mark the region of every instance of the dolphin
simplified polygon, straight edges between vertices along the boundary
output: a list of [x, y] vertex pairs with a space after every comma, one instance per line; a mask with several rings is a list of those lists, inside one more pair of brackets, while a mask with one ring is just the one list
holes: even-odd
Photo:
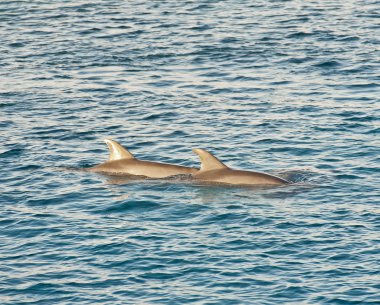
[[198, 171], [198, 169], [183, 166], [179, 166], [170, 164], [147, 161], [138, 160], [125, 148], [115, 141], [108, 139], [104, 139], [110, 151], [109, 160], [99, 165], [88, 169], [88, 171], [110, 174], [123, 175], [134, 175], [143, 176], [151, 178], [163, 178], [176, 175], [190, 175]]
[[209, 182], [237, 185], [284, 185], [290, 182], [281, 178], [264, 173], [240, 170], [235, 170], [228, 167], [207, 151], [203, 149], [193, 149], [193, 152], [197, 154], [200, 158], [201, 162], [201, 169], [191, 176], [194, 178], [202, 181]]

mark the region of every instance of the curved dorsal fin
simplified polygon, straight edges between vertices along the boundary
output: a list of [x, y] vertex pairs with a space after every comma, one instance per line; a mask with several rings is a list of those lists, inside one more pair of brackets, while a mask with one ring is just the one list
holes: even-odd
[[201, 167], [200, 171], [207, 171], [219, 169], [222, 169], [229, 168], [225, 165], [214, 156], [210, 153], [203, 149], [193, 149], [193, 152], [197, 154], [200, 158], [201, 162]]
[[109, 161], [117, 160], [122, 159], [134, 159], [134, 156], [126, 149], [118, 143], [115, 141], [108, 139], [106, 139], [104, 140], [107, 145], [109, 149], [110, 154], [109, 157]]

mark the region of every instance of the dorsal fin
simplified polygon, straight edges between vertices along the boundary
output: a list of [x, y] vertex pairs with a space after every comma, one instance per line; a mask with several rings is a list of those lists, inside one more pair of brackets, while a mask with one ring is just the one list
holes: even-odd
[[207, 171], [219, 169], [222, 169], [229, 168], [225, 165], [214, 156], [210, 153], [203, 149], [193, 149], [193, 152], [197, 154], [200, 158], [201, 162], [201, 167], [200, 171]]
[[109, 149], [110, 154], [109, 157], [109, 161], [117, 160], [122, 159], [134, 159], [134, 156], [126, 149], [118, 143], [115, 141], [108, 139], [106, 139], [104, 140], [107, 145]]

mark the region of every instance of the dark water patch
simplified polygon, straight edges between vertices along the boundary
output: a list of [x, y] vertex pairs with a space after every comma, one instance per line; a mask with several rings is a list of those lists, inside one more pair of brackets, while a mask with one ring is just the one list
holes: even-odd
[[220, 43], [225, 44], [223, 43], [230, 44], [228, 43], [235, 44], [240, 42], [239, 38], [235, 37], [226, 37], [228, 38], [224, 38], [220, 40]]
[[270, 85], [278, 86], [283, 85], [288, 85], [292, 83], [293, 82], [287, 81], [277, 81], [275, 82], [271, 82]]
[[352, 116], [345, 119], [345, 121], [350, 122], [356, 122], [360, 123], [371, 122], [371, 123], [373, 122], [380, 121], [380, 118], [376, 116], [374, 116], [370, 114], [363, 115], [362, 113], [356, 113], [358, 114], [353, 114]]
[[[152, 210], [156, 210], [161, 205], [154, 202], [146, 201], [140, 201], [132, 200], [134, 201], [130, 201], [122, 203], [117, 203], [112, 206], [100, 209], [94, 210], [93, 213], [98, 214], [120, 213], [131, 212], [135, 213], [144, 212], [148, 212]], [[126, 201], [127, 199], [123, 200], [121, 201]]]
[[356, 180], [361, 178], [360, 176], [354, 175], [345, 174], [341, 174], [339, 175], [335, 175], [336, 180], [337, 179], [350, 180]]
[[365, 83], [363, 84], [352, 84], [347, 86], [348, 88], [353, 89], [367, 89], [367, 88], [369, 89], [376, 88], [380, 86], [378, 83]]
[[15, 148], [13, 149], [8, 150], [4, 152], [1, 152], [0, 154], [0, 158], [7, 158], [11, 157], [13, 158], [21, 156], [26, 150], [27, 149], [21, 148]]
[[320, 68], [326, 69], [337, 68], [341, 66], [341, 63], [337, 61], [331, 60], [327, 61], [323, 61], [313, 65], [314, 66]]
[[337, 113], [336, 116], [347, 118], [357, 117], [358, 116], [362, 116], [366, 114], [360, 111], [354, 110], [344, 110], [342, 111]]
[[41, 169], [42, 167], [41, 165], [35, 164], [31, 164], [27, 165], [22, 165], [14, 167], [15, 170], [20, 171], [28, 172], [29, 171], [36, 171]]
[[243, 81], [241, 82], [248, 81], [260, 81], [260, 78], [255, 77], [243, 76], [237, 76], [232, 79], [230, 80], [233, 81]]
[[83, 35], [89, 35], [100, 32], [103, 30], [99, 28], [92, 28], [90, 29], [83, 30], [78, 32], [78, 34]]
[[368, 134], [379, 134], [380, 132], [380, 127], [378, 128], [372, 128], [364, 133]]
[[16, 124], [12, 121], [8, 120], [3, 120], [5, 121], [1, 121], [0, 124], [0, 128], [12, 127], [10, 126], [14, 125], [13, 126]]
[[151, 82], [146, 84], [152, 86], [157, 87], [168, 87], [178, 84], [178, 82], [176, 81], [160, 81], [156, 82]]
[[180, 137], [184, 137], [189, 136], [189, 134], [181, 130], [176, 130], [167, 135], [169, 137], [175, 137], [173, 138]]
[[165, 119], [170, 119], [176, 117], [177, 114], [174, 112], [161, 112], [163, 113], [150, 114], [142, 118], [142, 120], [148, 120]]
[[306, 105], [308, 106], [303, 106], [299, 108], [300, 113], [301, 112], [308, 113], [318, 113], [324, 110], [322, 107], [310, 105]]
[[[300, 15], [296, 18], [287, 18], [283, 20], [278, 21], [278, 23], [282, 24], [291, 23], [301, 23], [301, 24], [309, 21], [310, 19], [309, 17], [301, 15]], [[286, 2], [285, 0], [284, 2]]]
[[213, 71], [215, 72], [209, 72], [201, 74], [199, 75], [203, 77], [208, 77], [212, 78], [217, 77], [225, 77], [229, 75], [228, 73], [219, 72]]
[[36, 128], [37, 130], [33, 132], [37, 135], [48, 135], [53, 134], [53, 135], [57, 133], [66, 133], [70, 131], [69, 129], [57, 128], [50, 128], [47, 130], [46, 131], [45, 127], [41, 127], [43, 128]]
[[13, 42], [15, 43], [11, 43], [10, 42], [9, 47], [14, 48], [21, 48], [25, 46], [27, 44], [20, 42]]
[[315, 33], [305, 32], [295, 32], [297, 33], [292, 33], [287, 35], [286, 38], [287, 38], [294, 39], [292, 38], [298, 39], [302, 39], [310, 36], [315, 35]]

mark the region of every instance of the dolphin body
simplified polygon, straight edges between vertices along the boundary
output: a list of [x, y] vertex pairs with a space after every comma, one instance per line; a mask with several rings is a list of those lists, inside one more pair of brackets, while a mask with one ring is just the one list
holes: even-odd
[[151, 178], [163, 178], [176, 175], [191, 175], [198, 171], [198, 169], [188, 167], [156, 162], [144, 161], [136, 159], [128, 150], [115, 141], [108, 139], [103, 140], [108, 146], [110, 153], [109, 160], [104, 163], [88, 169], [91, 172], [95, 172], [118, 175], [134, 175], [143, 176]]
[[224, 164], [220, 161], [214, 156], [210, 153], [205, 150], [201, 149], [194, 149], [193, 152], [197, 154], [200, 158], [201, 162], [201, 169], [193, 175], [192, 174], [193, 178], [207, 182], [212, 182], [217, 183], [237, 185], [284, 185], [289, 183], [289, 182], [281, 178], [264, 173], [240, 170], [231, 169]]

